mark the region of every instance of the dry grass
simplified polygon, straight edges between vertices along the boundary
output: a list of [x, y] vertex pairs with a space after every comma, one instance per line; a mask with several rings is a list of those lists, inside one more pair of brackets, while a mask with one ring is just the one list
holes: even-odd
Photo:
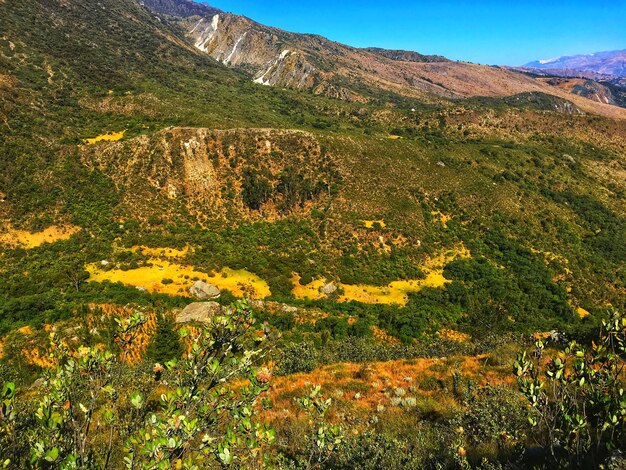
[[265, 417], [271, 421], [279, 419], [283, 416], [297, 413], [293, 400], [294, 397], [303, 396], [312, 385], [319, 384], [327, 397], [333, 398], [336, 408], [347, 410], [354, 414], [369, 416], [382, 406], [391, 410], [399, 407], [394, 398], [415, 398], [418, 407], [434, 400], [449, 410], [458, 407], [452, 393], [452, 376], [458, 374], [466, 380], [470, 379], [479, 385], [494, 384], [513, 385], [514, 380], [507, 368], [489, 366], [486, 355], [479, 356], [460, 356], [451, 358], [399, 360], [364, 364], [344, 363], [325, 366], [308, 373], [303, 373], [274, 378], [268, 394], [275, 406]]

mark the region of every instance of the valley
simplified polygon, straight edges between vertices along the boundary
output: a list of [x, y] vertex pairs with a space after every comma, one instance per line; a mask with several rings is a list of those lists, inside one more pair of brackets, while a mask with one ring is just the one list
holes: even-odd
[[[287, 32], [190, 0], [34, 0], [30, 2], [0, 2], [0, 387], [0, 456], [9, 468], [97, 468], [531, 468], [578, 468], [607, 461], [624, 435], [623, 344], [626, 291], [626, 113], [619, 87], [598, 76], [566, 77], [469, 63], [407, 51], [351, 47], [317, 36]], [[569, 404], [590, 432], [562, 431], [557, 451], [537, 417], [559, 405], [556, 394], [533, 399], [526, 381], [576, 390]], [[596, 392], [603, 407], [582, 407]], [[569, 421], [558, 424], [568, 431], [581, 423]]]

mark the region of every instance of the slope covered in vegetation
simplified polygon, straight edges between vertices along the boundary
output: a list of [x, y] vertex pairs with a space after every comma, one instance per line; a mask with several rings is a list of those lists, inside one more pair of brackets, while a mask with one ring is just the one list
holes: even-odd
[[[519, 401], [510, 389], [451, 397], [449, 391], [485, 375], [503, 383], [514, 354], [532, 334], [588, 340], [613, 308], [623, 309], [626, 288], [626, 121], [582, 112], [579, 103], [536, 90], [511, 96], [446, 99], [429, 95], [412, 96], [370, 87], [366, 102], [338, 100], [326, 96], [258, 85], [242, 72], [228, 68], [189, 44], [176, 25], [162, 20], [133, 0], [62, 0], [0, 3], [0, 342], [2, 353], [0, 376], [26, 388], [48, 367], [48, 334], [56, 329], [72, 344], [115, 346], [113, 327], [105, 311], [148, 313], [150, 329], [132, 356], [146, 368], [153, 357], [142, 359], [152, 338], [164, 335], [171, 344], [172, 316], [190, 303], [190, 287], [204, 280], [221, 289], [220, 304], [228, 304], [236, 297], [254, 297], [253, 316], [272, 337], [277, 372], [291, 378], [278, 380], [273, 398], [284, 404], [292, 398], [289, 381], [335, 380], [355, 431], [377, 432], [332, 461], [333, 468], [349, 468], [349, 457], [376, 447], [419, 446], [405, 430], [428, 417], [420, 431], [425, 443], [418, 460], [403, 465], [432, 465], [445, 447], [447, 463], [458, 457], [452, 417], [435, 404], [436, 399], [451, 400], [456, 411], [504, 404], [517, 417]], [[415, 410], [396, 430], [392, 421], [405, 419], [400, 411], [366, 426], [360, 398], [370, 404]], [[494, 435], [489, 448], [475, 451], [473, 459], [512, 460], [512, 450]], [[372, 362], [372, 381], [390, 380], [388, 386], [369, 386], [365, 362]], [[390, 368], [412, 376], [417, 386], [400, 376], [387, 377]], [[311, 450], [295, 446], [290, 457], [294, 462]], [[432, 357], [454, 357], [439, 368]], [[454, 383], [455, 367], [468, 374]], [[284, 435], [293, 435], [286, 420]]]

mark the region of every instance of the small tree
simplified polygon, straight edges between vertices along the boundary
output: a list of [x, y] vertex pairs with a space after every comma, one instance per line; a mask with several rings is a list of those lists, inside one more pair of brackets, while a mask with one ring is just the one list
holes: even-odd
[[[69, 350], [63, 340], [53, 337], [54, 346], [49, 355], [57, 366], [45, 373], [43, 384], [33, 405], [35, 420], [29, 415], [19, 416], [16, 398], [28, 398], [30, 394], [16, 394], [14, 384], [8, 384], [2, 389], [0, 415], [0, 469], [5, 458], [11, 467], [62, 468], [120, 468], [124, 466], [130, 469], [209, 468], [232, 465], [251, 468], [261, 464], [265, 457], [263, 450], [274, 438], [274, 432], [254, 420], [260, 394], [267, 389], [271, 373], [266, 368], [257, 373], [256, 366], [266, 354], [265, 335], [254, 330], [251, 312], [247, 303], [238, 303], [222, 316], [213, 317], [209, 323], [193, 329], [182, 328], [181, 335], [190, 343], [189, 352], [180, 359], [156, 365], [152, 374], [146, 374], [128, 364], [126, 360], [146, 319], [138, 313], [118, 321], [117, 343], [121, 349], [121, 355], [116, 355], [100, 347], [82, 347], [75, 351]], [[9, 453], [24, 440], [30, 449], [30, 456]], [[19, 420], [20, 433], [13, 432]]]
[[179, 336], [175, 330], [175, 323], [170, 315], [162, 314], [157, 317], [156, 331], [147, 349], [147, 356], [154, 362], [164, 364], [173, 359], [180, 358], [183, 351]]
[[525, 352], [518, 354], [514, 367], [520, 390], [528, 400], [533, 411], [529, 418], [530, 423], [536, 428], [539, 440], [554, 461], [568, 460], [573, 466], [598, 464], [612, 451], [623, 446], [626, 438], [626, 395], [624, 391], [624, 361], [626, 357], [626, 317], [616, 313], [608, 320], [603, 322], [598, 342], [587, 348], [573, 341], [563, 352], [549, 359], [543, 368], [541, 363], [544, 353], [544, 345], [541, 341], [537, 342], [535, 352], [530, 356]]
[[306, 413], [310, 420], [310, 433], [308, 437], [308, 448], [309, 456], [307, 461], [302, 466], [307, 470], [320, 468], [326, 463], [343, 440], [343, 429], [339, 426], [328, 423], [326, 416], [332, 402], [331, 398], [326, 399], [321, 394], [321, 387], [317, 385], [312, 388], [309, 395], [304, 397], [294, 399], [300, 408]]

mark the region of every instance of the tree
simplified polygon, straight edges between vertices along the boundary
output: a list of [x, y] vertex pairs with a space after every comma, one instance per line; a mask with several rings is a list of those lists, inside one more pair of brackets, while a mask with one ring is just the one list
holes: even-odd
[[[38, 468], [121, 468], [138, 469], [201, 468], [227, 466], [254, 468], [265, 459], [264, 448], [274, 440], [274, 432], [254, 419], [260, 394], [268, 388], [271, 371], [257, 368], [267, 352], [267, 342], [263, 331], [256, 331], [248, 303], [238, 303], [222, 316], [214, 316], [208, 324], [195, 328], [182, 328], [180, 334], [189, 343], [189, 351], [179, 360], [172, 360], [148, 373], [128, 365], [125, 359], [136, 342], [145, 319], [140, 312], [118, 320], [118, 334], [116, 340], [122, 351], [119, 357], [99, 347], [83, 347], [70, 351], [64, 340], [54, 337], [51, 354], [56, 366], [45, 373], [43, 384], [33, 403], [28, 401], [31, 393], [16, 393], [14, 384], [7, 384], [2, 392], [2, 407], [0, 415], [0, 461], [17, 468], [32, 466]], [[30, 450], [30, 455], [12, 455], [11, 450], [25, 441]], [[29, 407], [35, 409], [34, 416], [24, 410]], [[21, 430], [19, 434], [12, 431], [17, 425]]]
[[179, 335], [175, 332], [175, 324], [171, 316], [166, 314], [160, 314], [157, 319], [156, 331], [147, 349], [147, 357], [157, 363], [164, 364], [173, 359], [180, 358], [183, 353]]
[[573, 466], [595, 466], [600, 463], [614, 450], [622, 446], [626, 438], [626, 394], [623, 374], [626, 356], [626, 317], [615, 312], [609, 320], [603, 322], [598, 341], [587, 347], [573, 342], [562, 352], [542, 363], [545, 347], [541, 341], [537, 342], [535, 350], [531, 357], [525, 352], [519, 353], [514, 366], [514, 372], [518, 379], [519, 389], [531, 405], [532, 413], [529, 418], [530, 422], [536, 429], [536, 437], [556, 464], [562, 464], [566, 461]]

